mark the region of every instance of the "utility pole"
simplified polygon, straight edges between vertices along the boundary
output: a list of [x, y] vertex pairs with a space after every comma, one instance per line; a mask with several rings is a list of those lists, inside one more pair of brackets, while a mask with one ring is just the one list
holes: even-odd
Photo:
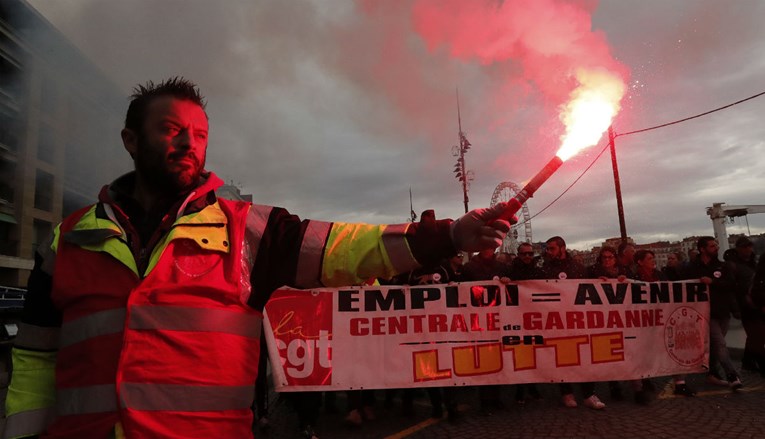
[[459, 99], [458, 88], [456, 92], [457, 99], [458, 121], [458, 145], [452, 146], [452, 155], [458, 157], [454, 170], [455, 176], [462, 184], [464, 208], [466, 214], [469, 210], [468, 205], [469, 200], [468, 195], [469, 182], [473, 180], [473, 172], [466, 169], [465, 160], [465, 153], [470, 149], [471, 145], [461, 127], [461, 117], [459, 103]]
[[618, 216], [620, 228], [621, 242], [627, 242], [627, 236], [623, 205], [621, 191], [620, 182], [615, 150], [615, 135], [612, 126], [609, 126], [608, 131], [610, 152], [611, 154], [615, 188], [617, 202]]

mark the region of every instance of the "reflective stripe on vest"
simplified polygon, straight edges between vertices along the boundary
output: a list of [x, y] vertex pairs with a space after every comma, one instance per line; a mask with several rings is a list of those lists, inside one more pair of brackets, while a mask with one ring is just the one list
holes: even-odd
[[135, 410], [154, 411], [186, 411], [191, 412], [233, 410], [249, 409], [252, 403], [254, 392], [254, 385], [238, 386], [198, 386], [167, 384], [154, 384], [122, 383], [120, 392], [122, 407]]
[[[203, 308], [194, 308], [150, 305], [152, 306], [135, 306], [131, 308], [131, 317], [129, 327], [133, 329], [159, 329], [185, 331], [220, 332], [255, 338], [260, 338], [260, 318], [256, 316], [223, 310], [214, 310]], [[125, 308], [120, 308], [99, 312], [62, 324], [60, 343], [61, 348], [98, 336], [112, 334], [121, 332], [124, 327], [125, 315]]]
[[56, 407], [58, 416], [63, 416], [85, 414], [109, 412], [113, 412], [117, 410], [117, 399], [114, 384], [99, 385], [73, 388], [60, 388], [57, 390]]
[[[247, 237], [250, 242], [259, 244], [265, 231], [273, 207], [253, 204], [248, 212], [246, 220], [246, 231]], [[252, 264], [254, 265], [258, 249], [256, 247], [251, 249], [252, 259]]]
[[382, 235], [382, 240], [391, 264], [397, 272], [404, 272], [409, 271], [419, 266], [412, 254], [405, 237], [409, 224], [397, 224], [393, 225], [387, 225]]
[[143, 330], [166, 330], [212, 332], [219, 332], [260, 339], [261, 321], [259, 316], [218, 309], [196, 308], [152, 305], [142, 306], [131, 306], [129, 328]]
[[296, 285], [302, 288], [321, 287], [319, 280], [321, 272], [321, 265], [326, 242], [332, 223], [317, 221], [309, 221], [303, 237], [297, 266], [296, 279]]
[[18, 323], [18, 335], [15, 340], [14, 344], [18, 347], [36, 350], [56, 350], [59, 346], [60, 327], [44, 327], [23, 323]]
[[407, 224], [397, 225], [382, 225], [356, 224], [336, 222], [332, 225], [325, 247], [322, 263], [321, 283], [326, 286], [357, 285], [367, 281], [371, 277], [389, 278], [401, 272], [408, 271], [419, 266], [409, 250], [406, 241]]
[[[216, 411], [249, 409], [254, 395], [254, 385], [236, 386], [201, 386], [147, 383], [122, 383], [120, 387], [120, 407], [134, 410], [155, 411]], [[112, 412], [118, 410], [116, 393], [113, 384], [60, 389], [57, 393], [57, 415], [62, 416]]]
[[17, 413], [7, 417], [5, 421], [5, 428], [3, 432], [3, 439], [9, 439], [25, 437], [40, 434], [50, 422], [54, 419], [55, 415], [53, 409], [49, 407]]
[[116, 308], [95, 313], [64, 323], [61, 330], [60, 347], [62, 348], [99, 336], [118, 333], [123, 331], [125, 318], [125, 308]]

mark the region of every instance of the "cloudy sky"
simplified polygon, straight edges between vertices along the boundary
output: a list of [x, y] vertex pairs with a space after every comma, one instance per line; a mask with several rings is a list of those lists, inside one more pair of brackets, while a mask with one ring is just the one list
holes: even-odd
[[[623, 78], [627, 91], [613, 125], [618, 135], [698, 114], [765, 91], [765, 1], [740, 0], [732, 4], [723, 0], [564, 1], [542, 0], [469, 1], [231, 0], [216, 3], [205, 0], [27, 0], [127, 94], [136, 83], [182, 74], [198, 83], [207, 98], [211, 128], [208, 168], [252, 194], [256, 203], [281, 205], [302, 216], [325, 220], [397, 223], [408, 217], [410, 186], [416, 212], [433, 207], [438, 217], [458, 217], [463, 211], [461, 186], [451, 173], [456, 159], [451, 152], [457, 141], [456, 89], [459, 93], [463, 129], [473, 146], [465, 158], [475, 177], [469, 192], [471, 208], [488, 206], [496, 185], [508, 181], [523, 184], [554, 156], [564, 129], [558, 113], [575, 85], [574, 72], [582, 68], [608, 71]], [[734, 204], [765, 204], [765, 100], [764, 96], [719, 112], [680, 124], [616, 139], [628, 234], [640, 243], [713, 233], [705, 208], [715, 202]], [[531, 221], [535, 241], [562, 234], [572, 248], [584, 249], [619, 235], [612, 171], [608, 152], [595, 159], [606, 143], [602, 142], [569, 160], [527, 204], [533, 216], [551, 203], [594, 161], [592, 168], [563, 196]], [[748, 216], [750, 233], [765, 233], [765, 214]], [[747, 220], [740, 218], [727, 228], [729, 233], [747, 233]]]

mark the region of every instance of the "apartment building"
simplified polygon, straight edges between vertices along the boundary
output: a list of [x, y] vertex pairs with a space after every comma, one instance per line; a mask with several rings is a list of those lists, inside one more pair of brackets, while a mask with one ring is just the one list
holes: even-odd
[[36, 247], [48, 237], [52, 229], [65, 215], [94, 200], [101, 185], [122, 171], [129, 170], [129, 160], [121, 145], [119, 134], [127, 102], [126, 93], [122, 92], [59, 32], [24, 0], [1, 0], [0, 5], [0, 285], [25, 287]]

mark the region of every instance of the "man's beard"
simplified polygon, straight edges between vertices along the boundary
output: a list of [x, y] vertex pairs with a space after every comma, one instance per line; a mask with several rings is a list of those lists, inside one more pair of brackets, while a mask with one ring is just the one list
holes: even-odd
[[[157, 153], [145, 140], [142, 135], [138, 141], [138, 152], [135, 159], [135, 167], [141, 178], [157, 191], [169, 195], [187, 193], [198, 185], [201, 174], [204, 168], [205, 160], [196, 156], [192, 151], [180, 151], [172, 153], [167, 157]], [[192, 162], [186, 166], [179, 166], [174, 163], [181, 160], [188, 160]]]

